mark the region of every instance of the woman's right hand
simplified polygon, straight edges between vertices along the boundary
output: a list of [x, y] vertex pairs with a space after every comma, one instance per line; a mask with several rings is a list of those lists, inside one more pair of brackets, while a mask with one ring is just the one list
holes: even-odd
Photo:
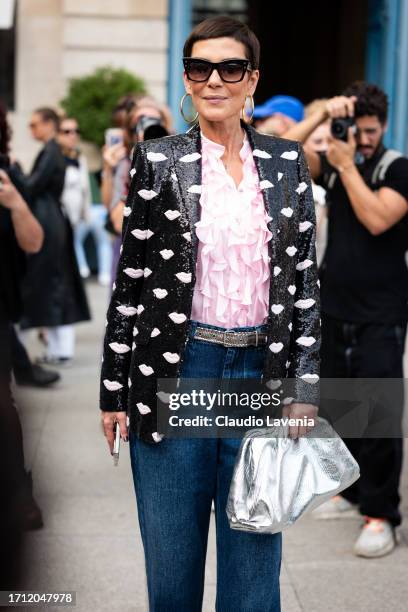
[[120, 235], [122, 231], [123, 217], [123, 213], [125, 205], [123, 201], [119, 201], [111, 210], [109, 214], [113, 226], [116, 233]]
[[327, 117], [332, 119], [346, 117], [350, 117], [354, 116], [354, 107], [357, 100], [357, 96], [346, 97], [348, 96], [336, 96], [326, 101], [326, 109]]
[[126, 157], [127, 151], [124, 145], [119, 143], [109, 147], [105, 145], [102, 150], [103, 156], [103, 160], [105, 165], [112, 169], [116, 168], [120, 160]]
[[128, 440], [127, 415], [126, 411], [113, 412], [101, 411], [101, 421], [102, 427], [104, 434], [107, 439], [108, 444], [111, 454], [113, 453], [114, 439], [114, 426], [117, 421], [119, 424], [121, 437], [126, 443]]

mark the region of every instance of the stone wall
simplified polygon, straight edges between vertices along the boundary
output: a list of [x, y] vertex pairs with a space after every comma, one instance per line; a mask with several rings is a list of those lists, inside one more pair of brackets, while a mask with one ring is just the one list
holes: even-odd
[[97, 67], [107, 65], [124, 68], [145, 79], [149, 91], [161, 101], [166, 101], [167, 86], [166, 82], [167, 62], [168, 30], [167, 20], [168, 0], [19, 0], [17, 17], [16, 108], [11, 117], [14, 132], [13, 149], [19, 159], [27, 169], [39, 147], [32, 141], [27, 127], [32, 109], [42, 105], [55, 106], [65, 93], [69, 78], [83, 75], [93, 71]]

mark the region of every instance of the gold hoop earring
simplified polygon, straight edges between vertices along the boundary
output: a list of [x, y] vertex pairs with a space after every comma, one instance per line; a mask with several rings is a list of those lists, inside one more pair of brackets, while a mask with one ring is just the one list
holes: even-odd
[[[255, 108], [254, 99], [252, 95], [247, 95], [245, 99], [245, 103], [241, 110], [241, 115], [242, 119], [245, 123], [250, 124], [252, 120], [254, 113]], [[246, 101], [249, 96], [251, 107], [251, 114], [248, 118], [245, 111], [246, 107]]]
[[199, 114], [196, 110], [196, 114], [193, 118], [189, 117], [191, 118], [186, 117], [185, 113], [183, 108], [185, 100], [190, 96], [191, 98], [191, 94], [187, 93], [185, 93], [182, 97], [180, 103], [180, 112], [184, 120], [188, 123], [192, 123], [196, 121], [198, 118]]

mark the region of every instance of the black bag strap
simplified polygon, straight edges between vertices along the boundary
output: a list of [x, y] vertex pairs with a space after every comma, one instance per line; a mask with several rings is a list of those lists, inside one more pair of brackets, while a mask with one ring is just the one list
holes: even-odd
[[402, 157], [402, 153], [396, 150], [391, 149], [387, 149], [378, 161], [373, 173], [371, 181], [373, 189], [383, 181], [386, 173], [391, 164], [398, 158]]
[[[374, 169], [371, 180], [372, 189], [374, 189], [384, 180], [386, 172], [392, 163], [397, 159], [403, 156], [401, 152], [391, 149], [387, 149], [379, 159]], [[337, 172], [333, 171], [324, 174], [324, 183], [325, 181], [327, 192], [333, 189], [335, 182], [338, 176]]]

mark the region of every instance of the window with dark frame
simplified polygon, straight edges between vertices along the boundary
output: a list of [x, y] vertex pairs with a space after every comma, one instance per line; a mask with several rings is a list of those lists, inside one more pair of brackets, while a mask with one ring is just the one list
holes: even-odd
[[6, 106], [8, 110], [15, 110], [15, 76], [16, 54], [16, 13], [15, 13], [12, 27], [8, 29], [0, 29], [0, 98]]
[[192, 5], [192, 22], [193, 26], [207, 18], [215, 16], [220, 14], [227, 15], [237, 18], [246, 23], [248, 20], [248, 0], [193, 0]]

